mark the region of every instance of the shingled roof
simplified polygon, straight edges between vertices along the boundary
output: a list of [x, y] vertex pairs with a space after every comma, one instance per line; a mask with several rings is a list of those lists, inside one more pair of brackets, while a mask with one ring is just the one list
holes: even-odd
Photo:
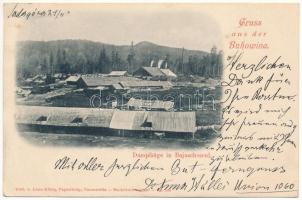
[[165, 88], [169, 88], [173, 86], [173, 84], [171, 82], [167, 81], [152, 81], [142, 80], [136, 81], [130, 80], [132, 81], [121, 81], [120, 84], [125, 88], [146, 88], [150, 87], [150, 88], [154, 87]]
[[175, 78], [178, 76], [176, 74], [169, 69], [161, 69], [162, 73], [163, 73], [167, 76], [170, 77], [174, 77]]
[[127, 75], [127, 71], [112, 71], [107, 75], [110, 76], [123, 76]]
[[43, 124], [61, 126], [79, 126], [79, 124], [73, 122], [77, 118], [82, 118], [82, 124], [85, 124], [85, 126], [98, 127], [109, 127], [109, 126], [114, 110], [110, 109], [105, 109], [101, 110], [98, 108], [72, 108], [54, 107], [32, 106], [18, 106], [18, 111], [16, 119], [18, 123], [27, 124]]
[[143, 108], [152, 109], [165, 110], [167, 111], [173, 109], [174, 103], [175, 102], [170, 101], [152, 100], [147, 100], [131, 98], [127, 103], [127, 106], [137, 108]]
[[[113, 115], [112, 119], [110, 123], [110, 128], [116, 129], [133, 130], [146, 130], [153, 131], [182, 132], [196, 132], [196, 117], [195, 112], [171, 112], [149, 111], [128, 111], [116, 110]], [[145, 121], [152, 125], [144, 128]]]
[[69, 82], [76, 82], [82, 77], [78, 76], [71, 76], [69, 77], [64, 81]]
[[134, 81], [139, 80], [133, 77], [115, 77], [99, 76], [101, 77], [93, 76], [83, 76], [82, 78], [84, 82], [87, 87], [104, 86], [108, 86], [112, 85], [117, 84], [122, 81]]
[[[149, 111], [129, 111], [109, 109], [87, 108], [52, 107], [30, 106], [17, 106], [18, 112], [16, 116], [16, 122], [22, 124], [35, 124], [61, 126], [78, 126], [99, 127], [116, 129], [121, 130], [153, 131], [170, 132], [196, 132], [196, 116], [195, 112], [171, 112]], [[147, 121], [148, 126], [145, 125]]]
[[144, 70], [152, 76], [165, 76], [165, 75], [161, 70], [160, 68], [152, 67], [143, 67]]

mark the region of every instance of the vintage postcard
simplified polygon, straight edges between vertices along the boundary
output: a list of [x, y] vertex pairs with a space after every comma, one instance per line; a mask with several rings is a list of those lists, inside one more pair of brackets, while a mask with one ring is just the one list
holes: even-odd
[[140, 197], [298, 197], [298, 162], [299, 56], [299, 4], [179, 4], [164, 3], [150, 4], [68, 4], [52, 3], [12, 4], [4, 4], [4, 196], [44, 196], [107, 197], [121, 196]]

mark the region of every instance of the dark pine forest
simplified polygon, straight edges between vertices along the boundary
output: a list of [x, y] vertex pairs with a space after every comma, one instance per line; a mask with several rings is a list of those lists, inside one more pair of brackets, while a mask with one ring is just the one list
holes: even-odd
[[196, 75], [215, 78], [221, 76], [222, 62], [222, 51], [218, 51], [215, 46], [207, 52], [162, 46], [152, 43], [143, 41], [136, 44], [124, 45], [115, 45], [107, 44], [85, 40], [62, 40], [58, 41], [22, 41], [17, 43], [17, 73], [19, 78], [25, 78], [33, 76], [37, 74], [58, 73], [74, 74], [79, 73], [83, 74], [100, 73], [108, 73], [114, 70], [126, 70], [130, 73], [143, 66], [149, 66], [152, 60], [156, 61], [162, 59], [167, 61], [170, 69], [177, 74], [192, 75]]

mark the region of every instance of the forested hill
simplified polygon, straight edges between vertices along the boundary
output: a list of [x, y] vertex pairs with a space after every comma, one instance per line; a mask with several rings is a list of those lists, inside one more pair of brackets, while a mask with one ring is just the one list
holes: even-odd
[[[70, 73], [108, 73], [113, 70], [127, 70], [131, 72], [140, 67], [150, 65], [151, 60], [166, 59], [170, 67], [174, 72], [188, 74], [204, 74], [207, 70], [207, 66], [213, 62], [212, 53], [218, 56], [215, 49], [211, 54], [206, 52], [161, 46], [150, 42], [140, 42], [136, 44], [120, 46], [85, 40], [59, 40], [57, 41], [20, 41], [17, 45], [17, 64], [18, 74], [26, 77], [34, 74], [55, 72]], [[183, 63], [182, 60], [182, 52], [183, 54]]]

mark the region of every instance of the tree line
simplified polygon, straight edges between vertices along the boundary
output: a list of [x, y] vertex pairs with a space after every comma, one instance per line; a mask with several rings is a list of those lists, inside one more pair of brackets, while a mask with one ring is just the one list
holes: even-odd
[[26, 43], [26, 45], [20, 45], [18, 51], [17, 68], [19, 77], [26, 78], [40, 73], [47, 74], [61, 73], [72, 74], [79, 73], [83, 74], [100, 73], [109, 73], [114, 70], [126, 70], [131, 73], [140, 67], [145, 66], [150, 66], [152, 59], [156, 62], [160, 59], [165, 59], [167, 62], [170, 69], [177, 74], [192, 75], [198, 75], [206, 77], [217, 77], [221, 76], [223, 63], [223, 55], [222, 51], [217, 51], [217, 47], [213, 47], [209, 53], [205, 53], [202, 55], [192, 53], [188, 54], [189, 50], [184, 50], [185, 56], [181, 52], [176, 54], [172, 51], [163, 53], [161, 52], [155, 52], [136, 49], [133, 43], [128, 47], [121, 48], [104, 46], [106, 45], [93, 46], [93, 44], [85, 45], [64, 44], [59, 45], [55, 43], [51, 45], [36, 44]]

